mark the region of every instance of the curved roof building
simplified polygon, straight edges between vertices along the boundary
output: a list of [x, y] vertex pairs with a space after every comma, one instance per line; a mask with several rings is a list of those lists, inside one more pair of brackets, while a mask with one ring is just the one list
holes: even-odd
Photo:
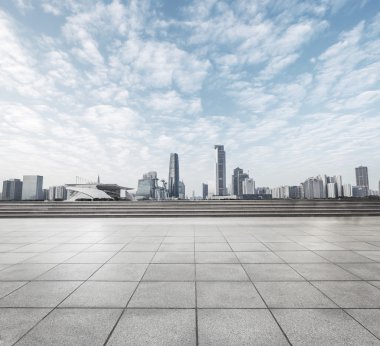
[[133, 197], [129, 194], [127, 190], [132, 190], [131, 188], [123, 187], [116, 184], [65, 184], [68, 194], [67, 201], [85, 201], [114, 200], [133, 200]]

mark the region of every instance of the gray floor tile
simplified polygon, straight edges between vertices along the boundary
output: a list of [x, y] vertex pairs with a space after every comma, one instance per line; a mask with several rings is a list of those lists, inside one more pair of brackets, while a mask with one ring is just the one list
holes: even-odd
[[359, 254], [352, 251], [316, 251], [316, 253], [330, 261], [334, 263], [352, 263], [367, 262], [371, 262], [373, 261], [368, 258], [360, 255]]
[[195, 264], [150, 264], [142, 280], [145, 281], [195, 281]]
[[1, 271], [0, 272], [0, 281], [14, 280], [25, 281], [33, 280], [40, 275], [46, 272], [55, 266], [55, 264], [27, 264], [19, 263], [21, 264], [16, 264], [9, 267]]
[[12, 308], [0, 308], [0, 345], [5, 346], [12, 345], [49, 313], [50, 309], [34, 309]]
[[379, 262], [380, 262], [380, 250], [378, 251], [355, 251], [362, 256], [364, 256], [374, 261]]
[[184, 263], [193, 263], [195, 262], [194, 253], [192, 252], [157, 252], [152, 261], [152, 263], [179, 263], [177, 264]]
[[109, 263], [150, 263], [154, 256], [155, 252], [119, 252], [113, 257], [107, 262]]
[[201, 281], [250, 281], [244, 270], [240, 264], [196, 264], [196, 280]]
[[196, 346], [195, 313], [194, 309], [127, 309], [124, 313], [113, 333], [107, 345], [114, 346], [112, 345], [150, 346], [162, 346], [173, 345]]
[[211, 252], [201, 251], [195, 253], [195, 259], [196, 263], [239, 263], [239, 262], [234, 252]]
[[379, 288], [380, 288], [380, 281], [372, 281], [368, 282], [375, 286]]
[[341, 266], [350, 272], [364, 280], [380, 280], [380, 263], [344, 263], [346, 264], [341, 264]]
[[347, 309], [346, 312], [348, 313], [355, 319], [365, 327], [377, 337], [380, 339], [380, 309]]
[[62, 244], [48, 251], [51, 252], [79, 252], [84, 250], [88, 248], [94, 244], [87, 243], [89, 244], [69, 244], [65, 243], [67, 244]]
[[137, 288], [136, 292], [133, 295], [128, 307], [166, 308], [195, 308], [195, 286], [194, 282], [141, 282]]
[[224, 242], [225, 243], [196, 243], [195, 246], [195, 251], [207, 251], [211, 252], [216, 251], [232, 251], [228, 243]]
[[324, 258], [320, 256], [319, 256], [311, 251], [279, 251], [275, 253], [286, 262], [289, 263], [324, 263], [329, 262]]
[[291, 264], [291, 267], [303, 276], [307, 280], [359, 280], [358, 277], [350, 273], [338, 266], [334, 264], [328, 263], [307, 263], [305, 264]]
[[273, 310], [273, 312], [277, 320], [293, 345], [303, 345], [307, 346], [311, 345], [332, 346], [339, 345], [343, 346], [348, 345], [379, 345], [379, 341], [371, 334], [342, 310], [336, 309], [317, 309], [277, 310]]
[[63, 281], [72, 280], [87, 280], [102, 264], [60, 264], [55, 267], [49, 271], [35, 279], [40, 280], [65, 280]]
[[124, 308], [129, 300], [137, 285], [137, 282], [109, 282], [87, 281], [76, 290], [60, 304], [60, 307], [93, 307], [102, 308], [100, 307], [109, 308]]
[[301, 245], [296, 243], [290, 242], [280, 243], [282, 242], [275, 242], [273, 243], [264, 243], [270, 250], [275, 251], [305, 251], [306, 249]]
[[115, 255], [116, 252], [82, 252], [67, 260], [65, 263], [102, 263], [100, 264], [107, 262], [111, 257]]
[[111, 243], [103, 244], [105, 243], [101, 244], [95, 244], [86, 249], [86, 252], [112, 252], [114, 253], [121, 250], [121, 249], [125, 247], [126, 244], [115, 243]]
[[122, 251], [129, 251], [136, 252], [140, 251], [147, 252], [153, 252], [157, 251], [160, 245], [160, 243], [146, 243], [148, 244], [142, 243], [130, 243], [123, 248]]
[[309, 283], [307, 282], [258, 282], [254, 284], [270, 309], [271, 308], [336, 308], [337, 306], [329, 299]]
[[359, 281], [318, 281], [312, 283], [338, 305], [343, 308], [380, 308], [380, 290], [365, 282]]
[[8, 252], [4, 253], [0, 253], [0, 264], [14, 264], [22, 262], [31, 257], [35, 256], [37, 254], [35, 253], [11, 253]]
[[44, 345], [103, 345], [121, 313], [121, 310], [115, 309], [56, 309], [50, 314], [26, 335], [21, 340], [18, 344], [28, 346], [35, 345], [37, 346]]
[[[5, 296], [19, 288], [27, 283], [27, 281], [8, 281], [10, 282], [2, 281], [4, 282], [0, 282], [0, 298], [4, 297]], [[0, 339], [1, 341], [1, 337]]]
[[32, 257], [27, 259], [22, 263], [54, 263], [58, 264], [63, 262], [76, 255], [78, 253], [74, 252], [54, 252], [56, 253], [51, 252], [47, 252]]
[[264, 244], [260, 243], [252, 243], [245, 242], [241, 243], [229, 243], [233, 251], [267, 251], [269, 250]]
[[264, 345], [289, 345], [283, 334], [268, 310], [262, 309], [214, 309], [210, 310], [206, 309], [202, 309], [198, 311], [199, 345], [237, 346]]
[[236, 255], [241, 263], [283, 263], [284, 261], [274, 253], [272, 252], [264, 252], [260, 251], [258, 252], [235, 252]]
[[30, 282], [2, 299], [0, 299], [0, 307], [36, 307], [40, 308], [55, 307], [81, 284], [81, 281], [51, 281], [47, 282]]
[[287, 264], [243, 264], [244, 268], [252, 281], [304, 281], [304, 278], [300, 275]]
[[90, 280], [105, 281], [140, 281], [148, 265], [149, 264], [105, 264], [93, 275], [90, 278]]
[[251, 282], [197, 282], [197, 304], [198, 308], [265, 308], [265, 305], [260, 296], [254, 287]]
[[192, 243], [164, 243], [166, 244], [162, 244], [158, 250], [158, 251], [169, 252], [190, 252], [194, 252], [194, 244]]

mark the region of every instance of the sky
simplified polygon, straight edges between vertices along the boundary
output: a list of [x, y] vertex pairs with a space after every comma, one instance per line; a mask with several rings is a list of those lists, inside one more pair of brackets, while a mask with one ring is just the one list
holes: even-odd
[[208, 182], [212, 193], [215, 185], [215, 144], [225, 145], [228, 184], [233, 168], [240, 167], [249, 172], [259, 186], [297, 185], [309, 177], [323, 174], [343, 176], [343, 183], [355, 183], [355, 166], [368, 165], [371, 188], [378, 189], [380, 174], [380, 0], [244, 0], [235, 1], [199, 0], [129, 0], [14, 0], [0, 2], [0, 179], [21, 178], [25, 174], [44, 175], [44, 187], [75, 182], [77, 175], [95, 181], [99, 173], [101, 181], [136, 188], [138, 179], [147, 171], [157, 170], [160, 179], [167, 180], [170, 152], [179, 154], [180, 172], [188, 195], [201, 193], [201, 182]]

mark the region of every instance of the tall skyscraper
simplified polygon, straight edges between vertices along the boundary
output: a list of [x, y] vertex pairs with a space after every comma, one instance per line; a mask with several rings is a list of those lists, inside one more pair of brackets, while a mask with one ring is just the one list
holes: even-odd
[[232, 177], [232, 182], [231, 186], [232, 190], [230, 193], [233, 195], [239, 196], [243, 194], [243, 181], [250, 176], [242, 171], [244, 170], [238, 167], [234, 169]]
[[3, 181], [2, 200], [7, 200], [11, 201], [12, 200], [16, 201], [21, 200], [22, 194], [22, 185], [23, 185], [22, 181], [19, 180], [21, 179], [8, 179], [10, 180]]
[[169, 172], [168, 185], [168, 189], [169, 197], [179, 198], [179, 165], [178, 154], [176, 153], [171, 153], [170, 155]]
[[214, 148], [216, 152], [216, 188], [215, 195], [222, 196], [226, 195], [227, 194], [226, 189], [226, 154], [223, 145], [215, 145]]
[[356, 168], [355, 167], [356, 177], [356, 185], [361, 187], [365, 187], [369, 188], [368, 172], [368, 168], [364, 166], [360, 166]]
[[306, 199], [318, 199], [325, 198], [324, 187], [324, 182], [322, 178], [318, 176], [318, 177], [314, 178], [310, 178], [306, 180], [303, 184], [304, 191], [304, 195]]
[[179, 196], [177, 196], [181, 199], [185, 199], [186, 198], [185, 185], [183, 181], [180, 181], [178, 186], [178, 190]]
[[208, 184], [203, 183], [202, 186], [202, 196], [203, 200], [206, 200], [208, 196]]
[[254, 194], [255, 192], [255, 181], [251, 178], [247, 177], [243, 180], [242, 185], [242, 194], [245, 195], [250, 194]]
[[25, 175], [27, 176], [23, 176], [22, 198], [22, 200], [43, 200], [44, 198], [44, 192], [42, 187], [43, 185], [43, 177], [38, 175]]

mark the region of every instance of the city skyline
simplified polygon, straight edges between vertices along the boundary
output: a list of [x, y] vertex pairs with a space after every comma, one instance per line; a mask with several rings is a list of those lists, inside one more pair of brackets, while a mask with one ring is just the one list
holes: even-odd
[[181, 176], [188, 190], [201, 195], [201, 182], [208, 183], [210, 192], [215, 189], [213, 144], [223, 143], [228, 153], [227, 182], [233, 169], [240, 166], [250, 172], [260, 186], [296, 185], [305, 178], [321, 174], [341, 174], [344, 180], [355, 184], [355, 174], [351, 168], [366, 165], [369, 169], [370, 188], [377, 189], [380, 176], [380, 115], [378, 111], [380, 104], [380, 2], [374, 1], [339, 0], [304, 1], [292, 0], [291, 4], [278, 1], [191, 1], [182, 3], [169, 1], [124, 1], [18, 0], [0, 4], [0, 28], [2, 44], [0, 48], [0, 136], [2, 165], [0, 179], [19, 178], [25, 174], [45, 176], [46, 186], [63, 184], [77, 175], [91, 177], [99, 172], [105, 181], [116, 181], [125, 186], [135, 185], [142, 173], [154, 169], [162, 176], [167, 176], [167, 154], [174, 151], [181, 156]]

